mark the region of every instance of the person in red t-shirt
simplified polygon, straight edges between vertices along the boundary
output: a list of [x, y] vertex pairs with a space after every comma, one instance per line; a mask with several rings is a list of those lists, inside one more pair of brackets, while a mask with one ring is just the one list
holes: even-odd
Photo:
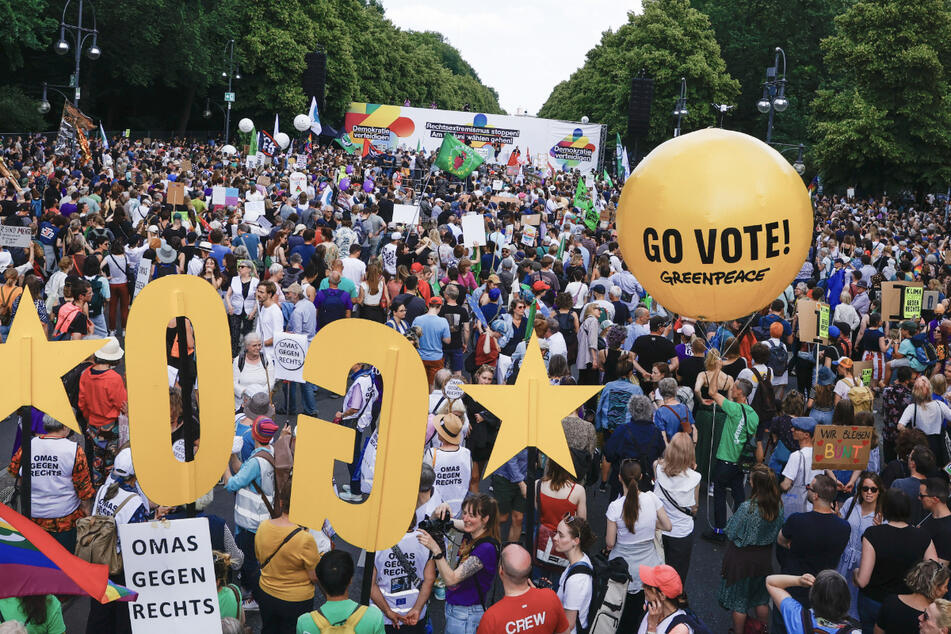
[[502, 549], [499, 572], [506, 596], [490, 607], [484, 614], [478, 627], [477, 634], [494, 634], [502, 632], [524, 632], [542, 634], [566, 634], [571, 629], [562, 606], [556, 594], [551, 589], [541, 589], [532, 587], [529, 581], [532, 568], [531, 555], [521, 546], [512, 544]]

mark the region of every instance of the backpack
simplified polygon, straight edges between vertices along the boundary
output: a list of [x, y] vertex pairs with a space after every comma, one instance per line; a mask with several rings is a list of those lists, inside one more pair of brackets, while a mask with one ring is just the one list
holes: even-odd
[[[78, 519], [76, 526], [76, 544], [74, 554], [88, 563], [108, 565], [110, 575], [118, 574], [123, 568], [122, 554], [117, 551], [118, 535], [115, 516], [101, 515], [93, 515]], [[138, 498], [138, 494], [132, 492], [116, 509], [116, 515], [131, 499]]]
[[292, 435], [281, 435], [272, 442], [274, 454], [275, 492], [282, 491], [292, 476], [293, 468], [293, 464], [296, 442], [296, 438]]
[[171, 263], [157, 263], [155, 266], [155, 280], [165, 276], [175, 274], [177, 273], [177, 265], [173, 262]]
[[[804, 634], [815, 634], [816, 632], [810, 610], [806, 606], [802, 606], [800, 618], [801, 618], [802, 630]], [[836, 634], [849, 634], [856, 630], [860, 630], [861, 626], [849, 617], [846, 617], [846, 624], [840, 627], [836, 630]]]
[[688, 626], [694, 634], [712, 634], [712, 630], [705, 625], [693, 611], [685, 609], [683, 613], [676, 616], [672, 619], [667, 628], [669, 632], [680, 623]]
[[771, 381], [773, 374], [772, 369], [768, 368], [766, 376], [762, 376], [754, 367], [750, 369], [758, 381], [758, 385], [752, 400], [749, 404], [756, 413], [760, 421], [768, 422], [776, 417], [778, 409], [776, 402], [774, 390]]
[[[487, 592], [483, 592], [482, 587], [478, 582], [478, 579], [473, 578], [479, 597], [481, 606], [486, 610], [506, 596], [500, 577], [497, 572], [493, 576], [492, 582]], [[497, 568], [501, 555], [501, 548], [499, 542], [493, 538], [489, 537], [482, 537], [473, 544], [473, 550], [480, 544], [486, 542], [490, 543], [494, 546], [497, 557]]]
[[[238, 356], [238, 366], [239, 372], [243, 371], [246, 363], [246, 353], [243, 349], [242, 352]], [[267, 355], [261, 354], [260, 359], [262, 364], [265, 368], [268, 366]]]
[[68, 302], [61, 307], [57, 314], [58, 318], [52, 334], [52, 340], [57, 341], [69, 340], [71, 336], [69, 329], [76, 317], [80, 313], [80, 309], [71, 302]]
[[627, 596], [627, 590], [630, 579], [627, 563], [623, 558], [608, 559], [602, 554], [598, 553], [590, 556], [591, 565], [581, 562], [569, 566], [565, 580], [577, 574], [584, 574], [592, 577], [592, 594], [588, 609], [587, 628], [581, 628], [579, 620], [576, 626], [578, 634], [616, 634]]
[[934, 345], [927, 340], [927, 333], [921, 333], [911, 338], [914, 345], [915, 357], [918, 362], [925, 366], [925, 371], [930, 370], [937, 363], [937, 354]]
[[345, 620], [331, 624], [327, 618], [322, 613], [320, 609], [310, 612], [311, 617], [317, 626], [321, 634], [355, 634], [357, 625], [361, 620], [368, 609], [368, 606], [362, 605], [358, 605]]
[[870, 388], [860, 383], [856, 383], [853, 379], [847, 395], [853, 406], [855, 412], [871, 412], [873, 400], [874, 396]]
[[266, 451], [262, 451], [251, 455], [255, 458], [260, 458], [270, 464], [273, 470], [274, 484], [274, 491], [273, 500], [269, 500], [253, 480], [250, 486], [263, 500], [272, 519], [280, 518], [283, 510], [280, 501], [280, 487], [286, 484], [290, 477], [290, 468], [282, 461], [282, 468], [278, 467], [276, 457]]
[[96, 317], [102, 315], [104, 302], [104, 299], [102, 291], [102, 278], [97, 277], [89, 281], [93, 292], [93, 296], [89, 303], [89, 313], [90, 317]]
[[345, 317], [347, 308], [341, 296], [347, 292], [340, 289], [332, 289], [328, 288], [323, 290], [324, 298], [318, 309], [317, 322], [318, 328]]
[[768, 368], [772, 371], [773, 376], [780, 376], [786, 373], [788, 362], [788, 354], [783, 344], [772, 345], [771, 343], [767, 343], [769, 350], [769, 357], [766, 364]]
[[572, 461], [575, 471], [577, 482], [583, 486], [586, 486], [598, 482], [600, 475], [601, 453], [599, 449], [595, 448], [594, 454], [590, 455], [583, 449], [570, 448]]

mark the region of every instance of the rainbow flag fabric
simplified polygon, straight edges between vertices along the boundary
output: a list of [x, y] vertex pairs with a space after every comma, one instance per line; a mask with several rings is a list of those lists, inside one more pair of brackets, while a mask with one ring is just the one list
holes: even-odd
[[136, 601], [138, 593], [108, 580], [108, 566], [88, 563], [70, 553], [44, 530], [6, 505], [0, 504], [0, 597], [7, 597], [42, 594], [58, 594], [90, 596], [102, 603], [114, 601]]

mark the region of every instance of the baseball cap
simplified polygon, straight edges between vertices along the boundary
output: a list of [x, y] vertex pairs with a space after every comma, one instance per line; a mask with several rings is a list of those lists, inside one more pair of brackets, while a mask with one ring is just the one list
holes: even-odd
[[112, 474], [118, 479], [124, 479], [135, 475], [132, 460], [132, 455], [131, 448], [127, 447], [119, 452], [114, 459]]
[[692, 337], [695, 333], [695, 327], [691, 324], [685, 323], [676, 331], [686, 337]]
[[659, 315], [654, 315], [656, 316], [650, 318], [649, 323], [649, 327], [650, 331], [654, 331], [659, 329], [664, 326], [667, 322], [666, 318]]
[[418, 262], [414, 262], [411, 266], [411, 271], [414, 273], [418, 273], [422, 271], [423, 270], [423, 266], [422, 264]]
[[799, 416], [791, 418], [791, 424], [793, 428], [805, 432], [812, 433], [816, 427], [817, 421], [810, 417]]
[[828, 329], [829, 338], [834, 339], [839, 337], [841, 333], [838, 327], [831, 324]]
[[849, 368], [849, 369], [853, 367], [853, 360], [849, 357], [843, 357], [837, 360], [838, 365], [845, 368]]
[[443, 305], [443, 299], [438, 296], [432, 296], [429, 301], [428, 304], [430, 307], [441, 306]]
[[683, 586], [679, 575], [674, 568], [668, 565], [662, 565], [651, 567], [641, 565], [639, 568], [639, 575], [642, 583], [657, 588], [668, 598], [675, 599], [683, 593]]
[[397, 231], [391, 234], [391, 240], [397, 241], [402, 239], [402, 235], [401, 232]]
[[536, 280], [532, 285], [532, 291], [546, 291], [550, 289], [550, 285], [543, 280]]

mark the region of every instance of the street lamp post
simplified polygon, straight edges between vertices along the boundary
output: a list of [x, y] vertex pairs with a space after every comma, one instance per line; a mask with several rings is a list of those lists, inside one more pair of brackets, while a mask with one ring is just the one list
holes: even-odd
[[778, 150], [782, 154], [786, 154], [787, 152], [796, 151], [798, 152], [796, 160], [792, 164], [793, 168], [800, 176], [804, 174], [805, 170], [804, 157], [805, 145], [802, 143], [796, 144], [774, 143], [770, 143], [770, 145]]
[[91, 45], [86, 52], [88, 59], [95, 61], [101, 56], [101, 50], [97, 44], [98, 32], [96, 26], [95, 7], [90, 1], [88, 5], [92, 11], [92, 28], [83, 27], [84, 0], [78, 0], [78, 15], [76, 24], [66, 24], [66, 13], [70, 4], [71, 0], [67, 0], [61, 18], [59, 39], [54, 46], [54, 51], [60, 55], [65, 55], [69, 50], [69, 44], [65, 38], [67, 32], [72, 36], [74, 44], [74, 58], [75, 62], [74, 75], [74, 84], [75, 90], [72, 104], [77, 107], [80, 99], [80, 64], [83, 47], [87, 38], [92, 37]]
[[673, 136], [676, 138], [681, 134], [681, 127], [682, 117], [687, 115], [688, 111], [686, 108], [686, 82], [684, 77], [681, 77], [680, 95], [676, 102], [675, 108], [672, 115], [676, 117], [677, 121]]
[[[785, 54], [782, 48], [776, 46], [774, 65], [766, 69], [766, 80], [764, 84], [763, 96], [757, 103], [757, 108], [761, 114], [768, 114], [767, 143], [771, 142], [774, 117], [774, 112], [784, 112], [788, 106], [788, 100], [785, 95], [786, 79], [786, 61]], [[780, 58], [782, 62], [781, 73], [779, 66]]]
[[232, 87], [232, 81], [241, 79], [240, 72], [234, 61], [234, 50], [235, 40], [230, 38], [225, 47], [224, 52], [228, 57], [228, 71], [222, 71], [222, 77], [228, 78], [228, 89], [225, 100], [227, 104], [225, 115], [225, 128], [224, 132], [225, 144], [229, 143], [230, 133], [230, 114], [234, 97]]

